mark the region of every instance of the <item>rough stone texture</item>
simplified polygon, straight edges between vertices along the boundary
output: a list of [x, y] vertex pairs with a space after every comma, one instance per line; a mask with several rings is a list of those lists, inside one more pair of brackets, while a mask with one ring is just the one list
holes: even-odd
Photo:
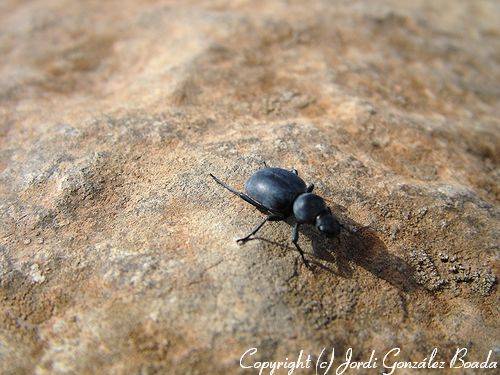
[[[460, 345], [471, 349], [470, 359], [480, 359], [499, 342], [499, 317], [496, 284], [498, 245], [499, 156], [500, 8], [496, 1], [167, 1], [4, 1], [0, 5], [0, 373], [235, 373], [240, 355], [250, 346], [259, 346], [260, 359], [282, 360], [302, 349], [312, 352], [332, 344], [339, 352], [351, 346], [360, 356], [401, 346], [403, 359], [423, 359], [435, 346], [445, 359]], [[268, 223], [258, 239], [240, 247], [234, 242], [260, 219], [259, 212], [218, 187], [206, 174], [212, 172], [239, 189], [263, 159], [271, 165], [297, 168], [307, 182], [313, 182], [354, 234], [344, 232], [338, 240], [327, 241], [306, 229], [300, 244], [317, 258], [314, 273], [306, 270], [289, 244], [290, 228], [286, 223]]]

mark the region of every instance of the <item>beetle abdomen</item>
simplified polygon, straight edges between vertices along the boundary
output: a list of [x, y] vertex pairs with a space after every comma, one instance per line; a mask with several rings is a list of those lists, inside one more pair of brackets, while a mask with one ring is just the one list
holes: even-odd
[[249, 178], [245, 184], [245, 191], [249, 196], [270, 210], [287, 215], [291, 212], [294, 200], [300, 194], [305, 192], [306, 188], [305, 182], [293, 172], [279, 168], [266, 168], [258, 171]]

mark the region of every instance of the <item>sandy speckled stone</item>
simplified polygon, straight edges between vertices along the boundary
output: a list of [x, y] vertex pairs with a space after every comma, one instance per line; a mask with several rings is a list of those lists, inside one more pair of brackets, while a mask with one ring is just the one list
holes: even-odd
[[[238, 373], [240, 355], [251, 346], [259, 347], [259, 360], [283, 360], [303, 349], [314, 353], [333, 345], [340, 353], [350, 347], [363, 356], [401, 346], [401, 359], [423, 360], [437, 346], [442, 359], [449, 359], [457, 347], [470, 347], [470, 359], [482, 360], [498, 341], [498, 298], [496, 287], [498, 260], [500, 20], [500, 7], [497, 1], [68, 1], [4, 1], [0, 3], [0, 326], [0, 373], [120, 373]], [[261, 220], [258, 211], [218, 187], [208, 176], [209, 171], [239, 189], [264, 160], [270, 165], [293, 168], [326, 199], [336, 214], [353, 231], [331, 241], [318, 236], [313, 229], [304, 229], [300, 244], [316, 261], [315, 272], [307, 272], [290, 244], [290, 225], [269, 222], [259, 234], [261, 239], [239, 246], [234, 242]]]

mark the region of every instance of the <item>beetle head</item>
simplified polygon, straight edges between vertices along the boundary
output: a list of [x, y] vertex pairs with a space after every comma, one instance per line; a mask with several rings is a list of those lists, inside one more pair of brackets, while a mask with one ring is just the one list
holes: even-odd
[[315, 223], [315, 225], [320, 232], [328, 237], [334, 237], [340, 234], [341, 226], [337, 219], [332, 215], [330, 210], [317, 216]]

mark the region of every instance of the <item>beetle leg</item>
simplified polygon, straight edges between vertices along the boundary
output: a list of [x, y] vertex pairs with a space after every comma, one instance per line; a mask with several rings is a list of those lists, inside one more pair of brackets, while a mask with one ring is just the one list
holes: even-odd
[[307, 186], [306, 191], [308, 193], [312, 192], [315, 186], [313, 185], [315, 184], [311, 184]]
[[297, 175], [298, 177], [298, 171], [294, 168], [290, 171], [293, 173]]
[[220, 185], [231, 192], [252, 205], [261, 211], [265, 213], [268, 213], [269, 211], [266, 207], [257, 202], [247, 195], [243, 193], [238, 191], [226, 184], [210, 173], [209, 175]]
[[237, 243], [243, 243], [247, 241], [252, 236], [258, 232], [264, 224], [268, 221], [278, 221], [283, 219], [282, 217], [275, 215], [269, 215], [260, 223], [246, 236], [237, 240]]
[[266, 162], [267, 161], [262, 161], [262, 163], [264, 166], [264, 168], [268, 168], [268, 166]]
[[298, 244], [299, 234], [299, 224], [297, 223], [296, 222], [292, 230], [292, 243], [293, 243], [300, 254], [304, 264], [308, 269], [311, 269], [309, 262], [306, 259], [303, 251]]

